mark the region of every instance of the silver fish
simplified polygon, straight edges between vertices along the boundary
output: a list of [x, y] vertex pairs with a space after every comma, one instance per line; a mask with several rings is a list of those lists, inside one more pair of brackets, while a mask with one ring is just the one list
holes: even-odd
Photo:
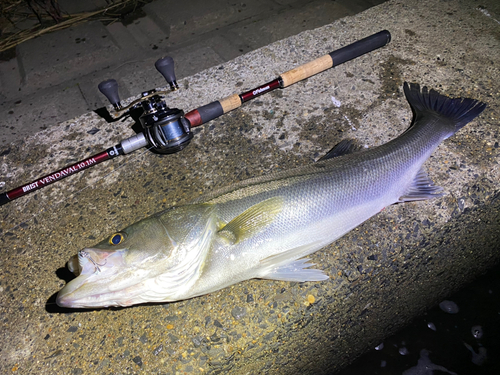
[[216, 191], [187, 205], [171, 208], [135, 223], [90, 248], [83, 249], [68, 262], [68, 267], [79, 276], [67, 284], [57, 295], [57, 304], [64, 307], [89, 308], [112, 306], [127, 306], [140, 303], [175, 301], [203, 295], [251, 278], [293, 281], [321, 281], [329, 277], [319, 269], [313, 269], [304, 257], [326, 246], [379, 212], [385, 207], [398, 202], [424, 200], [441, 195], [442, 188], [434, 185], [421, 166], [442, 141], [451, 136], [483, 111], [487, 105], [472, 99], [451, 99], [425, 87], [421, 91], [419, 85], [404, 83], [404, 91], [414, 113], [413, 125], [396, 139], [368, 150], [358, 151], [352, 141], [343, 141], [321, 160], [311, 165], [241, 182], [227, 188]]

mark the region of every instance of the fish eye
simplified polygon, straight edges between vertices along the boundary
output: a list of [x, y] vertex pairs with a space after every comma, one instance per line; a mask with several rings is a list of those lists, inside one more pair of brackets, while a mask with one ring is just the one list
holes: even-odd
[[110, 245], [118, 245], [123, 242], [123, 241], [125, 238], [123, 234], [121, 233], [115, 233], [110, 237], [109, 242]]

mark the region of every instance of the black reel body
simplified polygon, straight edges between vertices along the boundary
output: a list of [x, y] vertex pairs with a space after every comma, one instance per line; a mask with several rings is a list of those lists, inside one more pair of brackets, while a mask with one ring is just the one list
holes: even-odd
[[[150, 146], [157, 152], [163, 154], [170, 154], [180, 151], [188, 145], [193, 137], [191, 130], [190, 124], [184, 117], [184, 112], [176, 108], [168, 108], [165, 101], [161, 100], [160, 95], [154, 95], [142, 101], [141, 105], [144, 111], [139, 119], [144, 131], [144, 135]], [[152, 94], [150, 93], [142, 93], [148, 96]]]

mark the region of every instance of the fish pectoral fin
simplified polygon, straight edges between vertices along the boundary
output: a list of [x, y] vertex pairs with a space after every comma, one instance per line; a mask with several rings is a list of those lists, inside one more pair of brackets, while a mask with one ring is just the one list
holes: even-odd
[[325, 245], [317, 241], [315, 242], [290, 249], [282, 253], [276, 254], [263, 259], [260, 262], [261, 269], [259, 278], [287, 281], [296, 281], [300, 282], [309, 281], [320, 281], [328, 279], [328, 276], [320, 270], [307, 268], [314, 265], [306, 262], [310, 259], [298, 259], [319, 249]]
[[304, 282], [309, 281], [321, 281], [326, 280], [330, 277], [321, 270], [308, 268], [315, 265], [314, 263], [307, 263], [310, 259], [304, 258], [306, 259], [299, 259], [287, 264], [273, 268], [271, 272], [261, 277], [262, 279], [266, 279], [286, 281]]
[[249, 237], [258, 232], [273, 222], [276, 216], [282, 211], [283, 205], [283, 197], [279, 196], [277, 197], [270, 198], [252, 206], [236, 217], [218, 231], [218, 235], [231, 245], [239, 242]]
[[439, 186], [434, 185], [433, 181], [430, 179], [424, 169], [421, 168], [417, 174], [411, 185], [404, 195], [399, 198], [398, 202], [404, 202], [421, 200], [425, 200], [442, 196], [444, 194], [440, 192], [442, 192], [443, 188]]

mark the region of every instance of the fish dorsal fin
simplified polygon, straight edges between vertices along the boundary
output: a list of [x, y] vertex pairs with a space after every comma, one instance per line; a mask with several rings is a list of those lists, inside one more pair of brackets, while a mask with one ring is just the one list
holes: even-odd
[[276, 216], [282, 211], [283, 205], [283, 197], [279, 196], [270, 198], [252, 206], [236, 217], [218, 231], [218, 235], [226, 240], [229, 244], [235, 244], [251, 236], [264, 228], [273, 222]]
[[442, 187], [434, 185], [433, 181], [429, 178], [427, 174], [423, 168], [421, 168], [415, 177], [415, 178], [409, 188], [404, 195], [400, 197], [398, 202], [404, 202], [420, 200], [426, 200], [444, 195], [440, 192], [443, 190]]
[[321, 161], [329, 159], [348, 154], [356, 152], [361, 150], [361, 147], [356, 140], [352, 139], [344, 139], [335, 146], [325, 155], [317, 161]]

